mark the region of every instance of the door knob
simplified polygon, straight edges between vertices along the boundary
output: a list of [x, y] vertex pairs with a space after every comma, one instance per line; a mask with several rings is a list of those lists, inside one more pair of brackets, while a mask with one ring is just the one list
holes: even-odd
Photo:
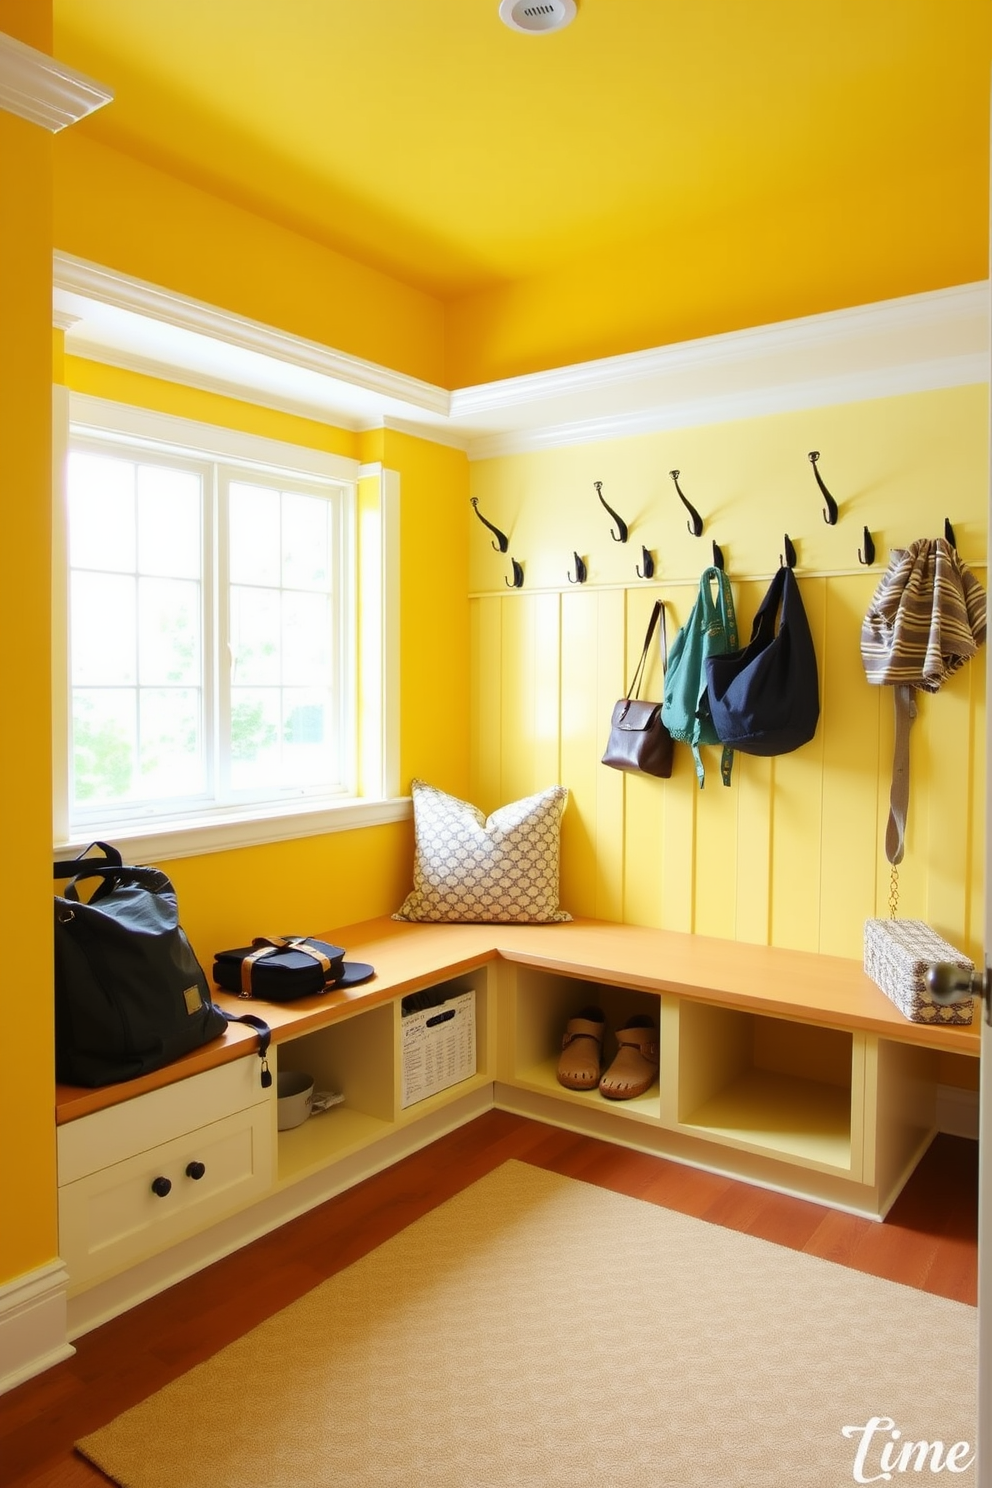
[[932, 999], [940, 1005], [952, 1005], [976, 997], [985, 1002], [986, 1020], [992, 1027], [992, 996], [990, 992], [990, 974], [988, 970], [971, 969], [951, 963], [934, 963], [928, 966], [926, 973], [926, 983]]

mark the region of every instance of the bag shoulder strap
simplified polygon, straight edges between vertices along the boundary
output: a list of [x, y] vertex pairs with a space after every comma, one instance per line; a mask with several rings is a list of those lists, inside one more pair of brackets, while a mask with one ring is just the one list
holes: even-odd
[[639, 692], [654, 632], [660, 616], [663, 653], [663, 665], [667, 670], [667, 638], [665, 624], [664, 603], [659, 599], [654, 605], [647, 629], [642, 652], [631, 682], [625, 695], [628, 701], [639, 697]]
[[918, 711], [912, 687], [902, 684], [894, 686], [895, 732], [892, 781], [890, 792], [890, 811], [885, 833], [885, 849], [888, 862], [894, 867], [900, 864], [904, 856], [905, 834], [909, 797], [909, 735]]
[[257, 1053], [261, 1063], [261, 1087], [267, 1089], [272, 1086], [272, 1076], [267, 1063], [267, 1053], [271, 1040], [271, 1028], [264, 1020], [252, 1014], [235, 1014], [228, 1012], [217, 1004], [212, 1004], [227, 1022], [241, 1022], [254, 1027], [258, 1033]]
[[[108, 844], [100, 841], [91, 843], [76, 859], [56, 861], [53, 865], [53, 878], [58, 880], [96, 875], [123, 866], [123, 861], [120, 851]], [[100, 858], [88, 858], [94, 848], [99, 848], [104, 856]]]

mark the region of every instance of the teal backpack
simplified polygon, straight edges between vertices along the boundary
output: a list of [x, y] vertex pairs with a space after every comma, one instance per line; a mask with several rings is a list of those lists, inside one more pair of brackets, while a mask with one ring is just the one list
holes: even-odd
[[[710, 566], [701, 576], [698, 596], [691, 612], [671, 646], [665, 678], [662, 718], [673, 738], [691, 746], [700, 788], [704, 785], [705, 773], [699, 750], [699, 745], [720, 743], [709, 709], [707, 696], [706, 659], [738, 650], [738, 634], [730, 580], [722, 569]], [[724, 748], [721, 764], [721, 776], [725, 785], [730, 785], [733, 756], [732, 749]]]

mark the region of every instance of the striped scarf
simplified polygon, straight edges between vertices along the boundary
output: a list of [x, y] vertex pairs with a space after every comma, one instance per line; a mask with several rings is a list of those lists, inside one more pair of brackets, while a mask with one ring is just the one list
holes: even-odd
[[861, 630], [861, 652], [868, 683], [911, 687], [933, 693], [978, 650], [986, 635], [986, 594], [974, 574], [962, 563], [953, 547], [943, 538], [916, 541], [907, 549], [897, 551], [872, 600]]

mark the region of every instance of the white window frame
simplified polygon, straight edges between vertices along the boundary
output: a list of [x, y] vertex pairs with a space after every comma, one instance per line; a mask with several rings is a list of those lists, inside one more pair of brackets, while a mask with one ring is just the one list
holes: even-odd
[[[329, 453], [55, 388], [54, 400], [53, 521], [53, 848], [58, 857], [80, 852], [95, 838], [109, 839], [140, 861], [187, 856], [400, 820], [410, 815], [409, 798], [398, 795], [399, 517], [399, 476], [394, 472]], [[348, 524], [358, 560], [350, 564], [358, 587], [353, 655], [355, 728], [354, 793], [275, 802], [238, 802], [180, 816], [164, 813], [160, 822], [124, 822], [109, 812], [106, 830], [69, 824], [70, 714], [66, 469], [71, 429], [127, 445], [173, 451], [297, 480], [312, 477], [344, 485], [351, 518]]]

